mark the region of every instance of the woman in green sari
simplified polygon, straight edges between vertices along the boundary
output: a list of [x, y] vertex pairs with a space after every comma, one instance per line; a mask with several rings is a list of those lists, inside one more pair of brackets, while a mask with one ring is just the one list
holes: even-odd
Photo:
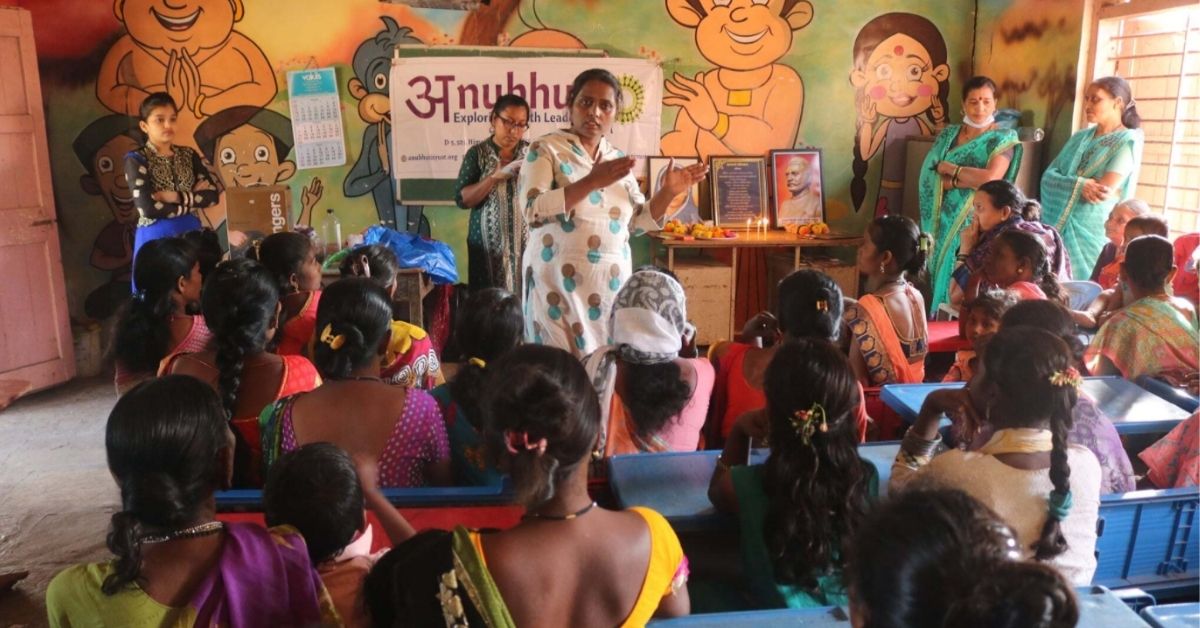
[[922, 167], [919, 182], [922, 232], [931, 234], [934, 240], [932, 263], [930, 268], [933, 297], [929, 312], [935, 312], [940, 304], [949, 301], [949, 290], [960, 236], [971, 214], [975, 190], [983, 183], [997, 179], [1014, 180], [1021, 161], [1022, 147], [1014, 130], [997, 128], [994, 117], [996, 106], [996, 84], [987, 76], [975, 76], [963, 86], [963, 123], [947, 126], [937, 137]]
[[1120, 77], [1112, 76], [1099, 79], [1090, 84], [1085, 93], [1085, 113], [1087, 122], [1096, 125], [1074, 133], [1043, 175], [1041, 181], [1041, 198], [1044, 222], [1053, 226], [1061, 233], [1068, 250], [1075, 279], [1086, 280], [1091, 276], [1094, 264], [1106, 241], [1104, 220], [1116, 203], [1134, 195], [1142, 150], [1141, 120], [1128, 83]]

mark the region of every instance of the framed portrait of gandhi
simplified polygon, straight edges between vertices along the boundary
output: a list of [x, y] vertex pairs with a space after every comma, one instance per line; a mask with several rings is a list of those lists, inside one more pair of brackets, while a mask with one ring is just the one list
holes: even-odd
[[825, 222], [825, 209], [820, 150], [815, 148], [799, 148], [787, 150], [774, 150], [770, 152], [772, 201], [772, 225], [778, 229], [789, 225], [800, 225]]

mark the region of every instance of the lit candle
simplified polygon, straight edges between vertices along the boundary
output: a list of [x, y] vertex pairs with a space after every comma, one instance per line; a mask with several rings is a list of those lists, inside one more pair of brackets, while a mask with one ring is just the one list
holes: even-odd
[[747, 217], [746, 226], [746, 231], [748, 237], [750, 232], [751, 227], [752, 219], [748, 218]]

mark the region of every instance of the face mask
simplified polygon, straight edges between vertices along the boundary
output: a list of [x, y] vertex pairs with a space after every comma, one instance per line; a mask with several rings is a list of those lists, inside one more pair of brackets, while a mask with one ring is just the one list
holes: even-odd
[[964, 114], [963, 119], [964, 124], [973, 128], [980, 129], [986, 128], [992, 125], [995, 120], [994, 115], [989, 116], [986, 120], [981, 123], [974, 122], [968, 115]]

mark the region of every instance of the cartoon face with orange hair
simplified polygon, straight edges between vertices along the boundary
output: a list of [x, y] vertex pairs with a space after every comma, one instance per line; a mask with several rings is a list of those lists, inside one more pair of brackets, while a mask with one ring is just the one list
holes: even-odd
[[697, 50], [717, 68], [688, 78], [678, 73], [664, 85], [668, 93], [662, 103], [681, 107], [673, 130], [662, 137], [663, 155], [707, 157], [715, 154], [761, 155], [772, 149], [791, 147], [796, 136], [803, 109], [803, 82], [795, 70], [778, 62], [791, 50], [794, 32], [807, 26], [813, 18], [813, 6], [806, 0], [666, 0], [667, 12], [677, 24], [694, 30]]

